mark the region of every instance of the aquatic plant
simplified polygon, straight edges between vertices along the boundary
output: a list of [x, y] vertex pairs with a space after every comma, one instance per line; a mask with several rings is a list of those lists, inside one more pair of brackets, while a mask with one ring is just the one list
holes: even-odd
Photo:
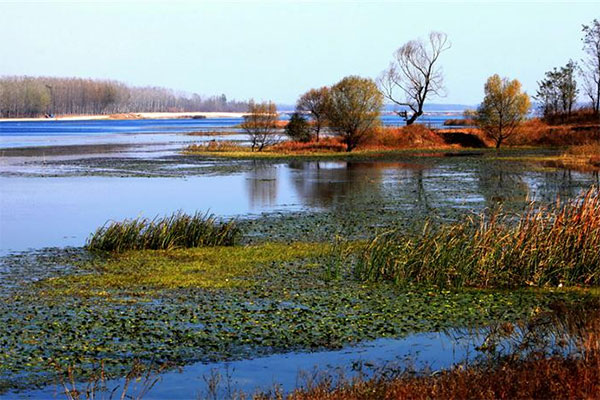
[[140, 218], [117, 222], [113, 221], [96, 230], [88, 239], [85, 247], [91, 251], [104, 251], [121, 252], [127, 250], [184, 248], [207, 246], [227, 246], [234, 245], [240, 233], [235, 221], [219, 222], [214, 215], [198, 213], [188, 215], [178, 211], [170, 216], [152, 219]]
[[[495, 353], [472, 364], [460, 363], [450, 369], [438, 371], [416, 370], [410, 367], [384, 366], [376, 368], [373, 375], [360, 374], [351, 378], [342, 375], [336, 376], [330, 373], [322, 373], [316, 381], [311, 381], [285, 396], [271, 391], [256, 394], [251, 398], [264, 400], [285, 398], [289, 400], [336, 399], [508, 399], [545, 398], [597, 398], [600, 391], [600, 314], [597, 299], [585, 301], [579, 306], [566, 306], [560, 302], [551, 305], [552, 309], [535, 315], [518, 327], [503, 322], [499, 328], [502, 332], [500, 340], [507, 339], [515, 342], [510, 353], [499, 356]], [[560, 343], [555, 340], [564, 336], [569, 343]]]
[[494, 212], [489, 218], [483, 215], [472, 217], [461, 223], [437, 225], [427, 221], [419, 233], [407, 233], [405, 229], [395, 229], [375, 236], [358, 255], [354, 271], [357, 277], [367, 281], [390, 280], [400, 284], [413, 283], [438, 285], [442, 287], [474, 286], [479, 287], [500, 287], [585, 284], [594, 285], [600, 283], [600, 190], [592, 188], [586, 193], [564, 205], [558, 204], [542, 209], [532, 203], [515, 224], [510, 215]]

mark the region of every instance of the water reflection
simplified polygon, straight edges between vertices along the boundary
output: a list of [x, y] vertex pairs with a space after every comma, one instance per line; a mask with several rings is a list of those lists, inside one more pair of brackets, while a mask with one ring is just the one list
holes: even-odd
[[408, 157], [404, 160], [391, 162], [345, 161], [328, 162], [322, 161], [275, 163], [257, 161], [244, 166], [245, 172], [226, 172], [216, 175], [189, 176], [184, 178], [141, 178], [110, 176], [34, 177], [0, 177], [0, 253], [51, 246], [81, 246], [90, 232], [110, 219], [119, 220], [141, 216], [152, 218], [181, 210], [188, 213], [207, 210], [223, 217], [241, 217], [258, 213], [313, 211], [330, 211], [327, 223], [340, 232], [354, 227], [363, 232], [363, 226], [378, 227], [394, 221], [419, 221], [432, 214], [451, 219], [459, 218], [467, 212], [479, 212], [500, 202], [510, 211], [519, 211], [530, 200], [553, 202], [558, 196], [565, 201], [598, 182], [598, 175], [573, 171], [544, 169], [538, 164], [487, 160], [482, 157]]
[[477, 162], [472, 159], [458, 160], [439, 157], [438, 158], [411, 160], [404, 162], [340, 161], [295, 161], [278, 165], [256, 162], [245, 176], [248, 201], [253, 209], [264, 209], [281, 205], [283, 200], [295, 199], [301, 207], [337, 210], [378, 205], [382, 210], [391, 208], [410, 210], [420, 213], [428, 213], [441, 208], [469, 209], [476, 212], [501, 204], [520, 207], [533, 200], [537, 201], [552, 202], [558, 197], [564, 199], [575, 197], [582, 190], [597, 182], [597, 174], [563, 170], [544, 170], [533, 164], [496, 161]]
[[478, 186], [481, 194], [484, 199], [486, 207], [490, 208], [506, 202], [517, 202], [526, 203], [530, 200], [531, 192], [530, 187], [524, 180], [524, 171], [513, 168], [508, 168], [503, 165], [499, 165], [499, 162], [483, 163], [477, 170]]
[[254, 161], [251, 170], [246, 175], [246, 187], [250, 208], [254, 209], [266, 207], [271, 207], [275, 205], [277, 200], [278, 186], [278, 169], [277, 165], [258, 161]]
[[290, 180], [297, 194], [306, 205], [324, 207], [330, 207], [354, 201], [369, 191], [373, 197], [381, 191], [382, 165], [377, 163], [359, 162], [342, 162], [292, 162], [287, 165], [290, 170]]

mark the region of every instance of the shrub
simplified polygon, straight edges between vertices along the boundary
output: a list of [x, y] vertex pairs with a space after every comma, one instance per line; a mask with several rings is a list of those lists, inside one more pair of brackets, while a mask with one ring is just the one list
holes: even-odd
[[292, 153], [328, 152], [340, 152], [345, 151], [346, 145], [342, 142], [340, 138], [334, 137], [324, 137], [317, 141], [302, 142], [294, 141], [286, 141], [273, 146], [269, 149], [275, 152]]
[[105, 251], [120, 252], [128, 250], [185, 248], [207, 246], [223, 246], [234, 245], [240, 233], [238, 226], [232, 221], [219, 223], [213, 215], [196, 213], [192, 216], [180, 212], [168, 216], [151, 220], [143, 218], [108, 223], [94, 232], [88, 240], [85, 247], [91, 251]]
[[373, 148], [434, 148], [447, 147], [447, 145], [442, 137], [435, 132], [421, 124], [414, 124], [400, 128], [387, 128], [381, 127], [375, 130], [366, 143], [360, 147]]
[[310, 141], [311, 137], [310, 126], [305, 118], [299, 113], [295, 112], [292, 115], [288, 124], [286, 125], [285, 130], [285, 134], [293, 140], [305, 143]]

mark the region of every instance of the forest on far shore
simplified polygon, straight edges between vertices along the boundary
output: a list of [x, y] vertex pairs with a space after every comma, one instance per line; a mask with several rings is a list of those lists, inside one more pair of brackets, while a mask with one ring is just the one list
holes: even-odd
[[190, 94], [159, 87], [133, 87], [117, 81], [74, 78], [36, 77], [14, 76], [14, 77], [0, 77], [0, 118], [35, 117], [58, 114], [65, 115], [96, 114], [110, 114], [140, 112], [175, 112], [202, 111], [239, 112], [246, 111], [248, 103], [244, 101], [228, 100], [225, 95], [204, 97], [197, 94]]

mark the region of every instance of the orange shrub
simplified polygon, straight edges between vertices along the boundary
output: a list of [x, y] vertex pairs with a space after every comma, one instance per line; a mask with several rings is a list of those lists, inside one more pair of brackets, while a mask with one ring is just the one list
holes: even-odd
[[270, 151], [288, 153], [298, 153], [321, 152], [340, 152], [345, 151], [346, 147], [341, 141], [340, 138], [334, 137], [323, 137], [317, 142], [313, 140], [309, 142], [287, 141], [277, 144], [269, 148]]
[[411, 148], [433, 148], [448, 147], [443, 138], [435, 132], [425, 126], [418, 124], [414, 124], [409, 126], [399, 128], [383, 127], [376, 129], [370, 139], [359, 147], [370, 149], [388, 149]]

